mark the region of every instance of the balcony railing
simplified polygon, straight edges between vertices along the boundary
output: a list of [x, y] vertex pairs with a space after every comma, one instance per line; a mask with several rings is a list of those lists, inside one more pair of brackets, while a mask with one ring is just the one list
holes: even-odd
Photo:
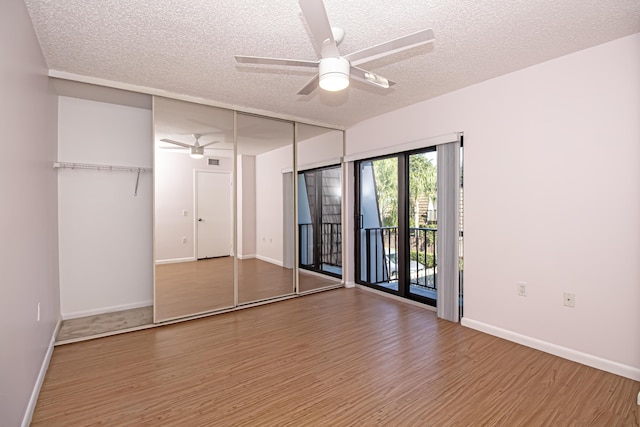
[[322, 223], [319, 242], [314, 241], [314, 233], [313, 224], [309, 223], [299, 224], [299, 260], [301, 267], [315, 269], [323, 269], [323, 266], [342, 267], [342, 223]]
[[322, 263], [331, 266], [342, 267], [342, 223], [322, 223], [322, 248], [321, 259]]
[[[367, 283], [376, 284], [393, 282], [398, 280], [398, 227], [381, 227], [379, 228], [365, 228], [362, 261], [363, 278]], [[436, 281], [437, 269], [436, 250], [437, 228], [409, 228], [409, 279], [410, 285], [430, 290], [436, 290]]]
[[313, 267], [314, 263], [314, 259], [313, 252], [314, 254], [313, 237], [313, 225], [310, 223], [303, 224], [299, 224], [299, 262], [301, 267]]

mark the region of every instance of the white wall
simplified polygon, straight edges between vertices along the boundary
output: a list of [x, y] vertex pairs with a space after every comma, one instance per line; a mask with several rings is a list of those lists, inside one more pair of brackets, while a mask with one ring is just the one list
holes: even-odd
[[[464, 324], [640, 380], [640, 190], [640, 33], [516, 72], [360, 123], [347, 131], [347, 154], [459, 131], [465, 132], [465, 290]], [[563, 307], [563, 291], [576, 293], [576, 308]], [[527, 298], [516, 295], [517, 281], [527, 282]]]
[[337, 164], [343, 153], [343, 131], [328, 131], [317, 136], [298, 142], [297, 147], [298, 170], [302, 170], [315, 167], [319, 163], [330, 163]]
[[[152, 304], [152, 248], [151, 221], [152, 179], [149, 173], [141, 175], [137, 196], [133, 196], [137, 174], [129, 172], [60, 169], [58, 173], [59, 213], [60, 301], [63, 318], [72, 318]], [[60, 161], [99, 164], [151, 167], [152, 139], [150, 110], [60, 96], [59, 100], [58, 157]]]
[[292, 169], [293, 161], [293, 148], [291, 144], [278, 149], [256, 156], [256, 230], [257, 240], [256, 244], [257, 258], [278, 264], [283, 266], [283, 220], [283, 169]]
[[237, 220], [238, 227], [237, 248], [239, 259], [256, 257], [256, 183], [255, 156], [247, 155], [239, 155], [237, 162]]
[[[0, 252], [0, 425], [15, 426], [29, 422], [36, 396], [31, 393], [38, 388], [44, 374], [41, 369], [48, 359], [52, 336], [59, 318], [59, 303], [57, 241], [57, 196], [56, 173], [52, 166], [56, 156], [56, 137], [57, 113], [56, 96], [49, 92], [46, 66], [23, 0], [8, 0], [2, 2], [0, 17], [0, 95], [0, 127], [3, 139], [0, 161], [0, 235], [2, 239]], [[41, 320], [37, 322], [37, 306], [40, 302]]]

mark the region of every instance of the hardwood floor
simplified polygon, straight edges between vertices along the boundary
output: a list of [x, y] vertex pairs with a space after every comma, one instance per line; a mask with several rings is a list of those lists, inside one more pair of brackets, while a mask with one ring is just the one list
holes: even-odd
[[[156, 265], [155, 293], [156, 322], [234, 306], [234, 274], [233, 257], [224, 257], [181, 263]], [[241, 304], [293, 294], [293, 271], [256, 259], [238, 260], [238, 300]]]
[[437, 319], [434, 312], [355, 289], [338, 289], [212, 317], [85, 342], [56, 347], [38, 401], [32, 425], [73, 426], [95, 424], [126, 426], [140, 425], [185, 426], [347, 426], [480, 426], [639, 426], [640, 408], [635, 403], [640, 383], [591, 368]]
[[[233, 287], [234, 275], [233, 257], [224, 257], [181, 263], [156, 265], [155, 293], [156, 315], [157, 322], [234, 306], [234, 291]], [[258, 259], [238, 260], [238, 303], [244, 304], [293, 294], [293, 271]], [[314, 275], [304, 271], [299, 272], [299, 284], [301, 293], [340, 283], [340, 279], [335, 279], [328, 276]]]
[[223, 257], [196, 261], [157, 265], [155, 273], [154, 298], [155, 321], [156, 322], [232, 306], [234, 305], [234, 272], [233, 257]]
[[273, 298], [294, 293], [294, 285], [293, 270], [277, 266], [277, 265], [256, 259], [247, 259], [238, 261], [238, 302], [241, 304]]
[[299, 288], [301, 293], [324, 288], [328, 286], [333, 286], [341, 284], [341, 279], [326, 275], [323, 275], [319, 273], [311, 272], [307, 271], [303, 269], [299, 269], [298, 279], [299, 283]]

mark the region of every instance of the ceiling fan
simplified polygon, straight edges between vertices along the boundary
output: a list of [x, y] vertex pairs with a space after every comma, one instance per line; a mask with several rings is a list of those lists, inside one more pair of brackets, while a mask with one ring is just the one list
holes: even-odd
[[314, 61], [261, 57], [236, 55], [235, 60], [240, 63], [271, 65], [280, 65], [304, 68], [317, 68], [319, 73], [299, 91], [298, 95], [309, 95], [318, 85], [323, 89], [329, 91], [337, 91], [345, 89], [349, 84], [350, 77], [369, 84], [386, 89], [395, 84], [392, 80], [358, 67], [361, 64], [395, 53], [435, 41], [432, 29], [426, 29], [373, 46], [342, 56], [340, 54], [337, 47], [344, 37], [344, 30], [330, 26], [323, 0], [299, 0], [299, 4], [321, 56], [319, 60]]
[[196, 159], [200, 159], [204, 157], [204, 148], [213, 144], [217, 143], [219, 141], [214, 141], [203, 144], [199, 144], [199, 140], [202, 135], [200, 134], [193, 134], [195, 141], [193, 145], [169, 139], [161, 139], [160, 141], [180, 146], [189, 149], [189, 153], [192, 158]]

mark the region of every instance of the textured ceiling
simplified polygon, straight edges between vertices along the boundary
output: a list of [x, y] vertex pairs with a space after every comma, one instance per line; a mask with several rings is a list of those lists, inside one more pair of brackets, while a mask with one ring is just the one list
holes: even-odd
[[318, 57], [296, 0], [154, 0], [142, 1], [108, 0], [25, 0], [49, 67], [53, 70], [147, 87], [253, 110], [261, 110], [318, 122], [347, 127], [365, 119], [522, 68], [640, 31], [640, 0], [370, 0], [324, 0], [331, 25], [343, 28], [347, 34], [339, 49], [342, 55], [426, 28], [433, 28], [436, 42], [361, 65], [398, 83], [390, 89], [384, 90], [354, 81], [344, 92], [330, 93], [317, 90], [310, 96], [295, 95], [313, 76], [313, 72], [263, 66], [236, 65], [234, 54], [314, 60]]

